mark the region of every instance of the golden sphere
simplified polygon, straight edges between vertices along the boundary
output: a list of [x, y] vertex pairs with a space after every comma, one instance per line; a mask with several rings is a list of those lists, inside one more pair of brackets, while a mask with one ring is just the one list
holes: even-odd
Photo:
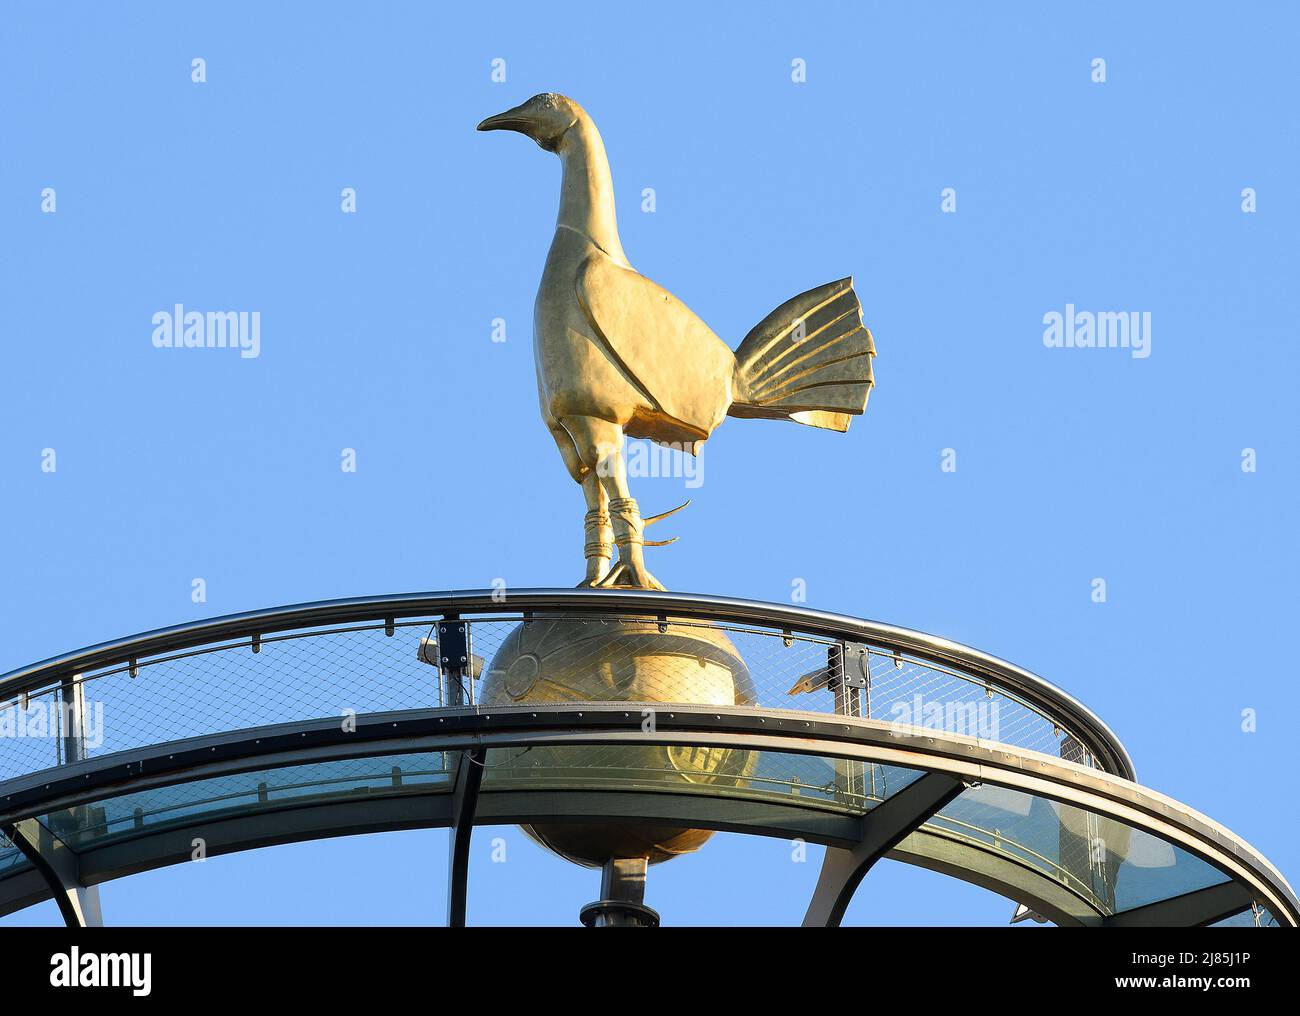
[[[539, 616], [514, 627], [497, 650], [484, 677], [479, 700], [483, 706], [576, 702], [609, 702], [732, 705], [753, 705], [756, 699], [752, 678], [737, 648], [722, 630], [689, 620], [668, 618], [664, 632], [654, 619], [588, 620]], [[753, 752], [729, 748], [623, 744], [619, 745], [539, 746], [523, 752], [508, 748], [490, 754], [488, 780], [526, 779], [528, 787], [636, 789], [669, 790], [742, 785], [752, 774], [756, 760]], [[579, 864], [598, 868], [610, 859], [645, 857], [653, 864], [698, 849], [713, 833], [707, 830], [644, 826], [614, 823], [588, 824], [532, 823], [522, 829], [556, 854]]]

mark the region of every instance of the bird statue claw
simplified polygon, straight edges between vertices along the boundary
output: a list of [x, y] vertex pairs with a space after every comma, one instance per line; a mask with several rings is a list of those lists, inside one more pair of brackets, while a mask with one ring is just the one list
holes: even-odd
[[[648, 517], [643, 520], [643, 525], [646, 526], [653, 524], [678, 512], [690, 505], [692, 499], [688, 499], [680, 505], [659, 514]], [[663, 544], [654, 544], [658, 546]]]
[[[690, 504], [692, 500], [688, 499], [680, 505], [659, 514], [645, 518], [643, 522], [643, 528], [649, 526], [682, 510]], [[647, 547], [661, 547], [668, 546], [678, 541], [680, 537], [673, 537], [663, 540], [644, 540], [643, 545]]]

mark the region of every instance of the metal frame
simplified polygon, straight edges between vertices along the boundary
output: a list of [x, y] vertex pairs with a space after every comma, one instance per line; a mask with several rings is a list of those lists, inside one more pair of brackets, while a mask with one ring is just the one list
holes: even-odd
[[[780, 751], [893, 765], [945, 774], [955, 780], [990, 783], [1078, 806], [1153, 833], [1199, 856], [1248, 888], [1251, 898], [1268, 906], [1281, 923], [1300, 925], [1300, 904], [1282, 876], [1245, 842], [1183, 805], [1110, 774], [1031, 752], [1005, 750], [973, 739], [927, 731], [913, 734], [878, 721], [791, 712], [674, 706], [658, 713], [654, 732], [642, 730], [640, 712], [617, 704], [584, 704], [531, 707], [415, 711], [359, 717], [355, 732], [343, 733], [334, 718], [210, 736], [81, 762], [0, 786], [0, 823], [12, 822], [134, 790], [179, 783], [215, 775], [331, 759], [544, 744], [677, 744]], [[964, 861], [974, 847], [935, 847], [937, 832], [922, 829], [897, 844], [891, 855], [992, 887], [1062, 923], [1103, 923], [1101, 915], [1043, 886], [1052, 881], [1003, 855], [973, 867]], [[719, 798], [659, 793], [635, 795], [637, 813], [619, 817], [662, 821], [669, 811], [683, 822], [709, 828], [708, 811], [725, 811]], [[89, 884], [155, 864], [130, 860], [132, 839], [87, 850], [82, 875]], [[517, 810], [506, 814], [487, 805], [496, 793], [482, 793], [474, 822], [519, 822], [550, 814], [539, 791], [516, 792]], [[589, 821], [614, 815], [603, 792], [570, 792], [563, 820]], [[750, 801], [733, 810], [731, 822], [753, 832], [787, 836], [790, 825], [765, 827], [766, 803]], [[837, 838], [841, 847], [853, 847], [861, 841], [862, 827], [846, 829], [841, 821]], [[293, 837], [282, 830], [250, 833], [256, 846]], [[451, 824], [450, 809], [444, 821], [430, 811], [412, 821], [414, 825]], [[12, 910], [4, 879], [0, 879], [0, 911]], [[262, 827], [272, 818], [261, 809], [248, 820]], [[117, 862], [103, 867], [95, 858], [117, 850]], [[32, 900], [31, 882], [19, 880], [23, 899]], [[647, 798], [658, 799], [655, 809], [643, 807]], [[746, 822], [733, 817], [749, 809]]]
[[1081, 736], [1103, 770], [1135, 780], [1133, 763], [1115, 733], [1082, 703], [1037, 675], [998, 658], [944, 638], [896, 626], [788, 605], [698, 594], [592, 589], [524, 589], [505, 592], [498, 590], [445, 591], [328, 600], [235, 614], [169, 627], [89, 647], [0, 675], [0, 702], [52, 686], [68, 676], [134, 662], [162, 653], [296, 629], [344, 623], [430, 616], [457, 617], [479, 613], [493, 615], [560, 610], [587, 613], [689, 616], [694, 619], [754, 624], [777, 629], [787, 628], [834, 639], [861, 641], [964, 670], [1018, 696]]
[[[82, 880], [78, 856], [41, 823], [33, 818], [4, 824], [5, 837], [21, 851], [48, 886], [66, 925], [70, 927], [102, 926], [103, 922], [98, 887], [86, 887]], [[83, 743], [85, 719], [84, 687], [74, 673], [62, 677], [59, 690], [61, 714], [66, 724], [61, 737], [61, 759], [73, 765], [85, 758]]]
[[875, 863], [957, 797], [967, 787], [963, 781], [943, 773], [928, 773], [872, 808], [862, 819], [863, 829], [861, 841], [850, 850], [828, 846], [816, 887], [802, 926], [838, 927], [853, 896], [864, 877]]
[[1106, 927], [1180, 927], [1209, 925], [1248, 910], [1253, 902], [1252, 894], [1240, 883], [1230, 882], [1209, 887], [1159, 901], [1110, 916], [1103, 922]]
[[9, 841], [19, 848], [43, 880], [56, 904], [67, 927], [96, 927], [104, 925], [97, 886], [87, 886], [83, 881], [79, 856], [60, 841], [40, 821], [29, 819], [4, 825], [4, 834]]
[[464, 927], [466, 918], [470, 850], [475, 815], [480, 795], [486, 751], [480, 748], [460, 752], [454, 783], [450, 816], [451, 841], [449, 851], [447, 923], [449, 927]]
[[924, 828], [913, 833], [886, 856], [982, 887], [1025, 905], [1060, 927], [1100, 927], [1105, 919], [1092, 905], [1059, 880], [1006, 854]]

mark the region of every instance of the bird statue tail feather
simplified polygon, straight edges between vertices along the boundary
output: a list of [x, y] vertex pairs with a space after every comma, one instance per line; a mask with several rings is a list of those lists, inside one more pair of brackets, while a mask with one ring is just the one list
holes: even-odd
[[740, 418], [790, 419], [798, 423], [842, 432], [848, 429], [851, 416], [863, 414], [873, 382], [872, 359], [875, 354], [874, 339], [862, 321], [860, 303], [852, 286], [851, 277], [807, 291], [780, 305], [750, 331], [735, 352], [736, 363], [732, 403], [727, 415]]

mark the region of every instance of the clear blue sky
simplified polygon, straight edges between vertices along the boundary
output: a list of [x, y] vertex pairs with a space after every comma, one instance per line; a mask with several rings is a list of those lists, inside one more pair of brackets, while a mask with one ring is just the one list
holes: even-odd
[[[559, 163], [518, 135], [474, 133], [476, 121], [546, 89], [574, 96], [600, 125], [612, 160], [623, 243], [635, 267], [674, 291], [733, 345], [778, 302], [815, 285], [852, 273], [879, 349], [871, 407], [846, 436], [778, 423], [728, 420], [704, 450], [704, 484], [671, 525], [681, 544], [647, 553], [669, 588], [783, 601], [804, 578], [810, 605], [941, 633], [1030, 667], [1089, 703], [1125, 740], [1144, 782], [1212, 815], [1300, 878], [1300, 829], [1289, 800], [1297, 709], [1298, 295], [1297, 11], [1290, 5], [1000, 5], [593, 5], [585, 15], [562, 4], [10, 4], [0, 24], [0, 522], [7, 537], [0, 588], [0, 670], [104, 639], [198, 617], [318, 598], [453, 587], [573, 585], [581, 575], [581, 502], [536, 414], [530, 306], [554, 225]], [[424, 831], [278, 848], [127, 878], [102, 891], [108, 922], [440, 922], [447, 833]], [[798, 920], [818, 863], [791, 864], [785, 842], [719, 837], [698, 855], [654, 869], [648, 899], [672, 923]], [[598, 878], [544, 855], [512, 829], [476, 839], [470, 922], [572, 922]], [[850, 921], [1004, 923], [1012, 906], [995, 896], [891, 863], [870, 874]], [[151, 316], [173, 306], [262, 313], [261, 356], [153, 348]], [[1045, 348], [1043, 316], [1066, 308], [1151, 312], [1152, 352]], [[679, 503], [683, 481], [663, 477], [637, 485], [647, 513]], [[8, 924], [58, 921], [50, 903], [8, 918]], [[509, 863], [488, 863], [489, 839], [508, 838]], [[342, 188], [356, 188], [357, 213], [340, 212]], [[207, 580], [207, 603], [191, 603], [193, 578]], [[1258, 472], [1242, 472], [1242, 449], [1257, 449]], [[41, 472], [43, 448], [56, 449], [57, 473]], [[506, 319], [507, 342], [491, 342], [492, 319]], [[940, 470], [942, 449], [956, 449], [957, 472]], [[57, 212], [41, 212], [42, 189], [55, 188]], [[1107, 602], [1092, 603], [1092, 579], [1106, 579]], [[1258, 732], [1240, 731], [1245, 708], [1257, 710]], [[644, 187], [656, 189], [656, 212], [640, 211]], [[193, 58], [206, 60], [206, 83], [191, 82]], [[1256, 189], [1258, 212], [1241, 211], [1245, 187]], [[506, 83], [491, 81], [492, 59], [506, 60]], [[806, 60], [807, 82], [791, 82], [793, 59]], [[438, 465], [461, 462], [459, 488]]]

